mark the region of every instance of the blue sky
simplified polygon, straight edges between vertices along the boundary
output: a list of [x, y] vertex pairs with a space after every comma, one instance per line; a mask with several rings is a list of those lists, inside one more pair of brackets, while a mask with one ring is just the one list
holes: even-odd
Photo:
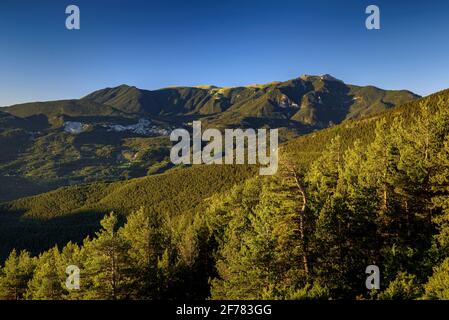
[[[388, 89], [408, 89], [424, 95], [449, 87], [449, 2], [445, 0], [411, 1], [402, 0], [386, 1], [345, 0], [285, 1], [248, 1], [242, 0], [212, 1], [178, 0], [164, 1], [114, 1], [75, 0], [31, 1], [1, 0], [0, 5], [0, 106], [23, 102], [77, 98], [97, 89], [119, 85], [124, 83], [147, 89], [155, 89], [168, 86], [210, 84], [221, 86], [234, 86], [290, 79], [305, 74], [332, 74], [348, 83], [364, 85], [369, 84]], [[379, 5], [381, 12], [381, 30], [371, 32], [365, 28], [365, 8], [370, 4]], [[81, 30], [70, 31], [65, 28], [65, 7], [70, 4], [77, 4], [81, 11]]]

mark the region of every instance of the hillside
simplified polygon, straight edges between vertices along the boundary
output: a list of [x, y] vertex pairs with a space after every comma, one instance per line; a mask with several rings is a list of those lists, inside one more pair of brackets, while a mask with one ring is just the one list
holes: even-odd
[[[17, 232], [28, 230], [37, 237], [31, 237], [32, 248], [49, 246], [53, 242], [63, 243], [70, 239], [79, 239], [94, 231], [102, 214], [111, 210], [125, 214], [141, 205], [176, 215], [185, 213], [192, 214], [203, 200], [240, 182], [253, 175], [253, 171], [241, 166], [195, 166], [191, 168], [178, 168], [161, 175], [113, 183], [99, 183], [66, 187], [47, 193], [6, 203], [0, 207], [0, 224], [3, 228], [5, 245], [8, 249], [12, 245], [8, 236], [10, 230]], [[324, 148], [334, 136], [341, 135], [345, 148], [350, 147], [357, 138], [366, 144], [373, 140], [376, 120], [383, 118], [390, 122], [399, 114], [411, 119], [420, 113], [420, 102], [427, 101], [431, 103], [441, 100], [449, 103], [449, 89], [422, 99], [361, 120], [352, 120], [325, 130], [321, 130], [295, 139], [282, 145], [280, 154], [287, 153], [305, 168], [320, 155]], [[18, 247], [30, 247], [30, 241], [21, 244], [13, 243]], [[60, 240], [59, 233], [54, 232], [61, 229], [67, 236]], [[76, 233], [71, 226], [66, 226], [66, 220], [76, 225]]]
[[[181, 214], [193, 217], [195, 212], [199, 212], [206, 204], [205, 200], [218, 192], [222, 192], [243, 181], [256, 171], [245, 166], [226, 166], [196, 166], [189, 168], [181, 168], [157, 175], [120, 182], [110, 183], [103, 182], [65, 187], [35, 196], [18, 200], [0, 205], [0, 261], [13, 247], [20, 248], [26, 248], [34, 252], [39, 252], [44, 248], [49, 248], [56, 243], [62, 245], [69, 241], [80, 241], [88, 234], [92, 235], [98, 230], [99, 222], [105, 213], [112, 211], [126, 215], [131, 211], [144, 206], [156, 212], [167, 213], [176, 216]], [[22, 234], [20, 238], [14, 237], [18, 234]]]
[[125, 117], [124, 113], [109, 106], [100, 104], [92, 101], [74, 100], [60, 100], [62, 101], [38, 102], [21, 104], [8, 107], [4, 107], [2, 111], [6, 112], [15, 116], [26, 119], [35, 116], [42, 116], [46, 117], [49, 125], [57, 126], [61, 126], [65, 118], [66, 119], [71, 119], [95, 117]]
[[386, 110], [359, 120], [350, 120], [338, 125], [311, 133], [292, 140], [285, 143], [282, 148], [285, 152], [291, 155], [306, 167], [320, 154], [324, 146], [334, 137], [338, 135], [342, 137], [342, 142], [345, 148], [351, 147], [355, 140], [359, 140], [362, 144], [366, 145], [374, 139], [374, 132], [377, 120], [384, 119], [389, 125], [398, 116], [404, 117], [408, 121], [413, 120], [421, 111], [421, 103], [428, 103], [431, 107], [441, 103], [449, 105], [449, 89], [447, 89], [412, 102], [406, 103], [392, 109]]

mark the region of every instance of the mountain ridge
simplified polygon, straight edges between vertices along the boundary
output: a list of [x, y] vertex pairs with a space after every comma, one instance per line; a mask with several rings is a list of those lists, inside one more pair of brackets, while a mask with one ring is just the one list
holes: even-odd
[[377, 112], [421, 97], [407, 90], [385, 90], [372, 86], [361, 86], [349, 85], [328, 74], [320, 76], [306, 75], [291, 80], [244, 86], [229, 87], [205, 86], [164, 88], [151, 91], [125, 85], [98, 90], [82, 98], [84, 100], [90, 100], [105, 104], [126, 112], [159, 115], [196, 115], [217, 117], [210, 122], [222, 122], [229, 124], [236, 120], [243, 122], [247, 117], [262, 118], [289, 119], [304, 125], [310, 125], [322, 128], [349, 119], [356, 118]]
[[84, 110], [83, 115], [90, 113], [94, 115], [111, 115], [115, 113], [120, 116], [131, 115], [135, 116], [184, 117], [201, 117], [208, 123], [222, 127], [248, 123], [252, 125], [272, 125], [271, 120], [282, 120], [280, 127], [287, 121], [287, 126], [310, 126], [316, 128], [323, 128], [350, 119], [355, 119], [387, 109], [419, 98], [419, 96], [408, 90], [386, 90], [371, 86], [359, 86], [348, 84], [328, 74], [319, 76], [304, 75], [294, 79], [246, 86], [222, 87], [207, 85], [189, 87], [183, 86], [164, 88], [153, 90], [140, 89], [136, 87], [123, 84], [116, 87], [109, 87], [97, 90], [79, 99], [29, 103], [5, 107], [3, 111], [21, 117], [25, 117], [42, 113], [53, 116], [68, 114], [60, 104], [67, 103], [66, 109], [70, 109], [70, 104]]

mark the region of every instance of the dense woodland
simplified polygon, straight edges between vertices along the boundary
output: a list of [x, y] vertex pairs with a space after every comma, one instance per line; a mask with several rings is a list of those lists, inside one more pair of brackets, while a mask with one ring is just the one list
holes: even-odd
[[[370, 140], [361, 135], [348, 146], [349, 139], [330, 128], [325, 149], [307, 166], [299, 159], [297, 152], [282, 153], [279, 173], [272, 177], [251, 177], [208, 198], [202, 210], [174, 215], [146, 205], [128, 214], [108, 213], [101, 222], [101, 229], [80, 244], [70, 243], [62, 247], [55, 247], [35, 256], [26, 251], [12, 251], [0, 270], [0, 299], [315, 299], [449, 299], [449, 109], [447, 96], [442, 95], [419, 101], [412, 118], [407, 111], [394, 116], [371, 119], [370, 125], [375, 126]], [[367, 265], [378, 265], [381, 273], [381, 290], [367, 290], [365, 286]], [[66, 290], [67, 265], [77, 265], [81, 270], [80, 290]]]

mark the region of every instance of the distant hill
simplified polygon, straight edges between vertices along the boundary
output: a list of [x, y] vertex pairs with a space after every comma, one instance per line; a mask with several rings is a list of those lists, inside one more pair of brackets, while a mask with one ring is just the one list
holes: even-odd
[[40, 117], [45, 120], [48, 126], [58, 127], [63, 125], [65, 119], [96, 117], [130, 117], [124, 113], [111, 107], [111, 106], [100, 104], [94, 101], [78, 100], [63, 100], [59, 101], [39, 102], [21, 104], [2, 108], [2, 111], [23, 119], [31, 119]]
[[20, 130], [18, 129], [27, 130], [38, 130], [44, 127], [47, 123], [45, 119], [38, 116], [32, 116], [26, 119], [12, 114], [7, 112], [0, 111], [0, 133], [5, 132], [9, 130]]

